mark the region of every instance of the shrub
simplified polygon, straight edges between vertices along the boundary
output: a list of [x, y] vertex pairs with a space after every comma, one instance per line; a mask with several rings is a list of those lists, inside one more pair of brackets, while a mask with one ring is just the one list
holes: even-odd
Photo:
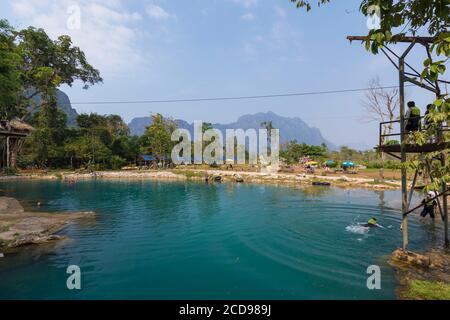
[[111, 158], [111, 167], [113, 170], [117, 170], [122, 168], [126, 163], [126, 161], [122, 158], [120, 156], [114, 155]]
[[4, 168], [3, 170], [3, 174], [6, 175], [17, 175], [17, 171], [18, 172], [16, 168], [10, 167], [8, 168]]

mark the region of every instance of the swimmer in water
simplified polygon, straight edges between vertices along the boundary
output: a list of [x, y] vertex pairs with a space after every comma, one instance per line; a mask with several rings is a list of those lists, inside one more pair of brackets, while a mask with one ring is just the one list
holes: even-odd
[[366, 224], [363, 224], [364, 227], [368, 227], [371, 228], [376, 227], [380, 227], [380, 225], [378, 225], [377, 220], [378, 219], [371, 217], [373, 218], [370, 218]]

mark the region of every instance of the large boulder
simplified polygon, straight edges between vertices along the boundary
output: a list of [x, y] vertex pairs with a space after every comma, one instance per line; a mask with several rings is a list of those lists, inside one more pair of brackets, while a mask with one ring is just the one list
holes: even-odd
[[24, 210], [20, 203], [15, 199], [14, 198], [4, 197], [0, 197], [0, 214], [19, 214], [24, 212]]

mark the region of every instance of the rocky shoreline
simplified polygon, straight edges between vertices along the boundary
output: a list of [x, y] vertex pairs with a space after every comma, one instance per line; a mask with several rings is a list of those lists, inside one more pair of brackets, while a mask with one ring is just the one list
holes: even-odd
[[0, 197], [0, 252], [2, 253], [9, 250], [27, 245], [48, 243], [64, 239], [66, 238], [55, 234], [69, 224], [82, 219], [95, 219], [95, 213], [91, 212], [53, 213], [31, 212], [25, 211], [21, 204], [16, 199], [7, 197]]
[[89, 173], [62, 172], [43, 174], [24, 174], [13, 176], [6, 176], [0, 177], [0, 181], [31, 180], [61, 180], [74, 181], [92, 179], [116, 179], [120, 180], [131, 179], [155, 180], [168, 181], [187, 181], [185, 180], [204, 181], [206, 176], [211, 181], [216, 181], [215, 179], [225, 182], [234, 182], [260, 184], [282, 185], [291, 187], [302, 186], [310, 186], [314, 183], [319, 182], [324, 182], [336, 187], [349, 188], [360, 188], [376, 190], [396, 190], [400, 188], [400, 182], [395, 180], [387, 180], [383, 182], [378, 182], [373, 179], [354, 177], [343, 175], [317, 175], [285, 173], [269, 173], [238, 171], [214, 170], [190, 169], [174, 169], [162, 171], [101, 171]]

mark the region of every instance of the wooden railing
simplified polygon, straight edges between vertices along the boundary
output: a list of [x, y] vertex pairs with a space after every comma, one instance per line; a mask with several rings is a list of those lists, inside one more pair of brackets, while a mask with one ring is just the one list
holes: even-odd
[[[386, 138], [391, 137], [398, 137], [398, 142], [401, 143], [401, 133], [399, 132], [383, 134], [385, 126], [389, 125], [400, 124], [400, 120], [395, 120], [393, 121], [389, 121], [381, 122], [379, 126], [379, 146], [382, 146], [387, 144]], [[425, 132], [427, 129], [422, 123], [422, 119], [426, 118], [424, 117], [420, 117], [419, 129], [415, 131]], [[450, 127], [447, 125], [442, 124], [440, 128], [440, 132], [446, 132], [450, 131]], [[408, 122], [408, 118], [404, 120], [404, 125]], [[409, 132], [405, 132], [406, 135]], [[397, 130], [401, 130], [400, 128]]]

